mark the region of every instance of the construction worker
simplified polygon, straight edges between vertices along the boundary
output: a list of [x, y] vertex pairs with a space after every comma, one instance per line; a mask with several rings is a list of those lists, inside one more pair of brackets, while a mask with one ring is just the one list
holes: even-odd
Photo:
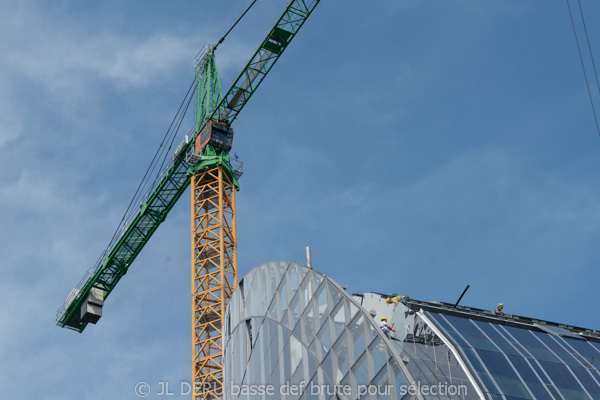
[[380, 326], [384, 333], [387, 337], [389, 339], [391, 339], [390, 332], [391, 331], [395, 332], [395, 329], [387, 324], [387, 317], [383, 316], [382, 318], [381, 316], [381, 322]]
[[395, 305], [396, 306], [400, 303], [406, 305], [406, 303], [409, 299], [409, 297], [404, 295], [400, 296], [397, 296], [389, 298], [386, 299], [386, 303], [389, 304], [391, 303]]
[[495, 314], [498, 315], [504, 315], [503, 308], [504, 308], [503, 303], [499, 303], [495, 311]]

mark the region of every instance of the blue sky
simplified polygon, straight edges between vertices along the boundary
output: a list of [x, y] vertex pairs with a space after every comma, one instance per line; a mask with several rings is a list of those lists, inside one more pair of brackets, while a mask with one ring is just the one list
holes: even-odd
[[[323, 0], [235, 123], [235, 150], [246, 165], [237, 202], [240, 276], [261, 262], [278, 259], [304, 261], [304, 245], [312, 246], [313, 266], [353, 291], [397, 292], [425, 300], [455, 301], [467, 283], [472, 285], [462, 304], [491, 309], [501, 300], [507, 312], [600, 330], [597, 262], [600, 219], [598, 166], [600, 146], [565, 1], [405, 0], [341, 1]], [[217, 41], [250, 2], [188, 1], [24, 1], [0, 6], [0, 154], [5, 168], [0, 169], [2, 276], [0, 283], [0, 387], [8, 399], [135, 399], [134, 384], [143, 380], [155, 388], [162, 379], [176, 386], [190, 377], [190, 281], [189, 194], [185, 194], [108, 300], [101, 321], [80, 335], [54, 326], [55, 310], [103, 251], [193, 77], [193, 59], [204, 43]], [[228, 88], [286, 5], [284, 0], [261, 0], [216, 53], [223, 88]], [[593, 52], [600, 58], [599, 3], [583, 0]], [[591, 91], [600, 108], [598, 89]]]

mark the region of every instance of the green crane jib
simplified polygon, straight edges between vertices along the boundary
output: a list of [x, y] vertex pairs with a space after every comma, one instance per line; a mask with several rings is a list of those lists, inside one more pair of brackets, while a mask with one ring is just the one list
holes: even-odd
[[246, 66], [234, 82], [210, 117], [200, 121], [191, 140], [185, 140], [168, 167], [166, 173], [155, 186], [137, 214], [117, 242], [106, 250], [105, 257], [92, 267], [68, 297], [64, 305], [57, 311], [57, 325], [82, 332], [89, 322], [96, 323], [100, 317], [103, 304], [158, 227], [190, 184], [190, 170], [193, 166], [185, 155], [193, 151], [195, 139], [211, 120], [230, 126], [317, 5], [321, 0], [292, 0]]

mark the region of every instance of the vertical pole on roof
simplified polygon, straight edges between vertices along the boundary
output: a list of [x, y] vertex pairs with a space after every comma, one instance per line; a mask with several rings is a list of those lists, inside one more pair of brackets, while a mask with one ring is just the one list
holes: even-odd
[[464, 295], [470, 287], [470, 285], [467, 285], [463, 292], [462, 293], [454, 306], [454, 308], [456, 308], [463, 297]]

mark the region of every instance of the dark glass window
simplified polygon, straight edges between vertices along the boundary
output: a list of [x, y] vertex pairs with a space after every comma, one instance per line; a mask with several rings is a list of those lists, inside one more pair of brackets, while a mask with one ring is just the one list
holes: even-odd
[[[503, 328], [505, 328], [519, 343], [535, 347], [541, 348], [545, 348], [543, 344], [529, 331], [524, 329], [512, 327], [511, 326], [507, 326]], [[511, 341], [513, 339], [508, 339]]]
[[516, 379], [501, 377], [494, 377], [496, 381], [500, 387], [502, 392], [506, 397], [507, 399], [511, 398], [520, 399], [533, 399], [529, 393], [526, 388], [520, 380]]
[[474, 320], [475, 325], [485, 332], [485, 334], [495, 341], [501, 341], [506, 342], [506, 339], [494, 328], [492, 324], [486, 322]]
[[565, 338], [565, 342], [573, 348], [580, 354], [586, 358], [591, 363], [593, 358], [600, 359], [600, 350], [595, 347], [588, 341], [569, 338]]
[[464, 318], [452, 316], [450, 315], [446, 315], [447, 320], [454, 326], [457, 331], [464, 335], [469, 335], [473, 336], [484, 337], [484, 334], [469, 320]]
[[540, 360], [540, 363], [544, 369], [548, 374], [556, 386], [560, 388], [564, 388], [577, 390], [581, 390], [581, 387], [577, 381], [564, 364], [560, 364], [546, 361]]
[[485, 350], [480, 350], [476, 350], [484, 364], [492, 375], [496, 375], [513, 378], [518, 378], [515, 372], [503, 354], [497, 352], [493, 352]]
[[489, 350], [487, 351], [499, 352], [500, 350], [495, 347], [493, 343], [489, 340], [485, 338], [468, 335], [464, 335], [464, 337], [467, 341], [470, 346], [476, 349]]
[[579, 367], [570, 367], [576, 376], [583, 385], [588, 392], [600, 395], [600, 387], [588, 372], [585, 368]]
[[532, 368], [525, 358], [517, 356], [511, 355], [507, 355], [510, 361], [524, 381], [528, 381], [535, 382], [539, 382], [540, 380], [536, 375]]
[[530, 358], [530, 364], [540, 377], [543, 383], [548, 385], [552, 383], [550, 381], [544, 372], [538, 364], [539, 363], [535, 360], [531, 360]]

